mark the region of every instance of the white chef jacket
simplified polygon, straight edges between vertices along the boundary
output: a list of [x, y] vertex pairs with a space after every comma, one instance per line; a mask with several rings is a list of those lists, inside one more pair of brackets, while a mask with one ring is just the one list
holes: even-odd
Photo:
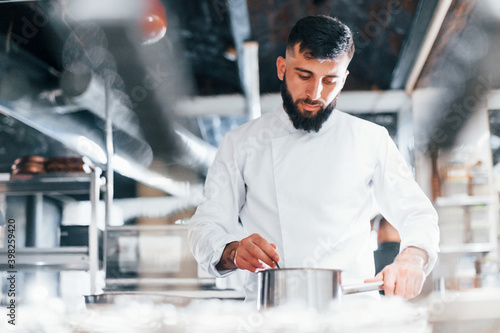
[[[205, 184], [205, 200], [197, 209], [190, 222], [189, 241], [193, 254], [202, 267], [215, 277], [225, 277], [233, 271], [219, 271], [215, 268], [227, 243], [239, 240], [255, 232], [276, 245], [280, 258], [280, 267], [308, 267], [342, 269], [342, 281], [359, 282], [374, 276], [374, 258], [369, 239], [372, 204], [375, 197], [381, 213], [399, 232], [402, 240], [401, 251], [411, 245], [427, 250], [429, 261], [425, 268], [427, 274], [431, 271], [437, 258], [439, 234], [436, 211], [430, 201], [415, 182], [397, 148], [383, 127], [336, 110], [331, 115], [318, 133], [295, 129], [284, 110], [280, 109], [247, 123], [228, 133], [219, 147], [215, 160], [208, 173]], [[256, 273], [248, 273], [244, 287], [247, 299], [256, 298], [257, 278]]]

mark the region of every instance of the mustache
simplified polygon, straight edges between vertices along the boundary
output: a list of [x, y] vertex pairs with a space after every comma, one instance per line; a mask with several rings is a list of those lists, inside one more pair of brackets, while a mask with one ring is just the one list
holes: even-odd
[[308, 98], [304, 99], [300, 99], [296, 101], [296, 104], [303, 103], [309, 104], [312, 105], [317, 105], [325, 107], [325, 104], [322, 102], [318, 100], [312, 100]]

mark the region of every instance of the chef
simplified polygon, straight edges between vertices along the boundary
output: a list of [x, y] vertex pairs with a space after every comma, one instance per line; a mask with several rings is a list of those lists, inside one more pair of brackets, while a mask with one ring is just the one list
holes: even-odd
[[[247, 300], [255, 299], [257, 292], [257, 272], [277, 266], [300, 268], [307, 267], [341, 269], [343, 281], [364, 282], [382, 280], [386, 296], [397, 295], [410, 299], [420, 293], [425, 279], [433, 267], [437, 257], [439, 233], [436, 213], [431, 203], [414, 180], [397, 148], [383, 127], [347, 114], [335, 108], [337, 99], [348, 75], [348, 66], [354, 54], [353, 36], [349, 28], [336, 19], [324, 16], [312, 16], [300, 19], [289, 33], [285, 57], [277, 58], [277, 75], [282, 82], [281, 93], [284, 104], [279, 109], [247, 123], [227, 134], [220, 146], [205, 183], [205, 200], [197, 209], [190, 222], [189, 241], [196, 260], [214, 277], [225, 277], [238, 269], [248, 271], [244, 287]], [[370, 222], [373, 200], [377, 202], [380, 211], [401, 234], [401, 250], [394, 262], [375, 276], [373, 254], [370, 244]]]

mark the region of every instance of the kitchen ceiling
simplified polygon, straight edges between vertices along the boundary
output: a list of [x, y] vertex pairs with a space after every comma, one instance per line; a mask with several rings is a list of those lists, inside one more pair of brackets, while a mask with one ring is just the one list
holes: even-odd
[[[284, 55], [287, 35], [294, 23], [302, 17], [309, 15], [327, 15], [337, 17], [353, 30], [356, 47], [356, 54], [350, 66], [350, 74], [344, 90], [388, 90], [396, 75], [395, 70], [413, 33], [420, 33], [415, 39], [424, 37], [415, 24], [428, 24], [427, 20], [417, 22], [412, 20], [420, 15], [431, 14], [437, 1], [357, 0], [292, 0], [288, 1], [278, 0], [242, 1], [204, 0], [172, 1], [165, 0], [169, 14], [173, 17], [185, 51], [185, 56], [195, 79], [195, 94], [207, 95], [242, 92], [238, 76], [238, 67], [232, 55], [243, 40], [257, 41], [259, 46], [259, 72], [261, 93], [279, 92], [280, 82], [277, 77], [275, 63], [278, 56]], [[240, 18], [237, 22], [233, 22], [235, 18]]]
[[[189, 0], [183, 1], [159, 0], [166, 6], [168, 25], [167, 37], [158, 43], [169, 43], [170, 47], [183, 48], [179, 55], [186, 66], [185, 73], [192, 76], [194, 84], [190, 92], [195, 95], [209, 95], [242, 92], [239, 75], [236, 52], [243, 41], [257, 41], [259, 46], [259, 73], [261, 93], [279, 92], [280, 81], [276, 77], [275, 61], [277, 57], [284, 54], [287, 34], [298, 18], [309, 15], [328, 15], [337, 17], [353, 30], [356, 47], [356, 54], [350, 66], [350, 75], [344, 90], [381, 90], [403, 88], [402, 84], [396, 87], [392, 84], [399, 73], [395, 72], [404, 60], [412, 60], [405, 54], [413, 39], [419, 44], [438, 0], [353, 0], [263, 0], [255, 1], [233, 0]], [[0, 32], [6, 35], [10, 28], [15, 36], [19, 36], [18, 45], [59, 71], [64, 69], [63, 51], [69, 31], [67, 22], [71, 17], [65, 17], [65, 1], [10, 2], [0, 4]], [[61, 22], [53, 22], [54, 17], [45, 15], [53, 15], [55, 11], [59, 11]], [[23, 33], [31, 34], [33, 28], [33, 38], [23, 38]], [[31, 18], [38, 19], [41, 23], [31, 22]], [[41, 22], [49, 18], [52, 22]]]

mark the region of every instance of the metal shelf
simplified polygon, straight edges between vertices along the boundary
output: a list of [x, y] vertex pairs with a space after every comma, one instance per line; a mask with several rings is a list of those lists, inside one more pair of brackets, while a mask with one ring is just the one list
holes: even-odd
[[463, 243], [461, 244], [454, 244], [456, 245], [448, 244], [440, 245], [440, 253], [444, 254], [463, 253], [482, 253], [496, 251], [497, 247], [496, 244], [490, 243]]
[[[27, 175], [6, 181], [0, 181], [0, 196], [25, 195], [36, 195], [37, 203], [35, 209], [41, 204], [45, 195], [88, 194], [91, 204], [91, 218], [89, 222], [89, 247], [34, 248], [36, 247], [16, 248], [15, 269], [7, 266], [7, 252], [6, 248], [0, 249], [0, 270], [8, 271], [45, 269], [52, 270], [80, 270], [89, 271], [90, 279], [91, 293], [95, 293], [97, 273], [100, 267], [98, 244], [97, 217], [97, 202], [99, 201], [100, 191], [103, 181], [101, 177], [101, 170], [98, 166], [87, 172], [73, 172]], [[43, 228], [40, 217], [33, 222], [39, 228]]]
[[82, 172], [76, 172], [74, 173], [63, 173], [37, 174], [29, 176], [25, 179], [13, 179], [0, 182], [0, 193], [11, 195], [27, 195], [35, 193], [41, 193], [49, 195], [72, 194], [88, 194], [90, 190], [90, 186], [92, 175]]
[[89, 270], [89, 248], [84, 246], [82, 247], [71, 247], [49, 248], [17, 248], [15, 255], [15, 266], [14, 268], [7, 266], [7, 250], [4, 248], [0, 249], [0, 271], [18, 271], [38, 269], [51, 270]]
[[113, 289], [117, 287], [130, 287], [145, 286], [153, 288], [154, 287], [159, 287], [157, 288], [172, 286], [176, 287], [196, 289], [215, 287], [215, 278], [106, 278], [106, 288], [109, 290]]
[[467, 196], [440, 197], [436, 198], [435, 203], [436, 207], [443, 207], [462, 206], [485, 205], [492, 204], [498, 201], [498, 198], [495, 196]]

